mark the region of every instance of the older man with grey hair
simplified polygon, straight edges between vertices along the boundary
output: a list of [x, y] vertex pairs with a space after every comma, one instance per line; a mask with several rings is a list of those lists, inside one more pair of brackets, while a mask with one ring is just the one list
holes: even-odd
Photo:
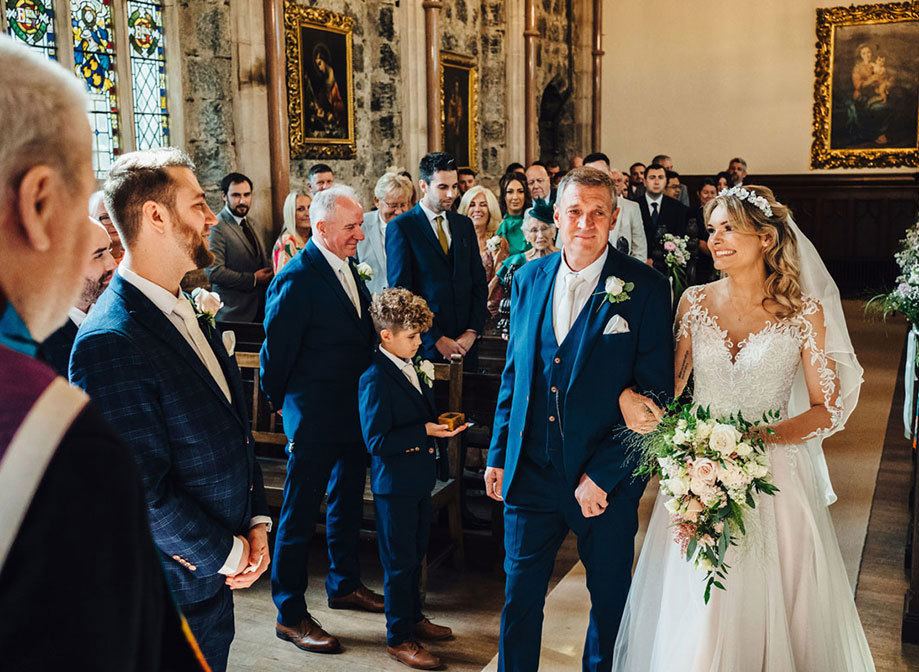
[[94, 227], [83, 208], [93, 188], [91, 137], [83, 88], [71, 72], [0, 35], [0, 193], [0, 392], [0, 564], [0, 646], [5, 670], [201, 670], [184, 635], [152, 544], [142, 485], [132, 456], [84, 393], [72, 388], [37, 358], [40, 343], [67, 320], [68, 309], [78, 300]]
[[282, 269], [269, 286], [266, 301], [265, 340], [261, 350], [261, 385], [273, 407], [281, 410], [289, 455], [283, 503], [277, 533], [272, 574], [272, 594], [278, 612], [275, 636], [309, 652], [336, 653], [342, 649], [337, 638], [324, 631], [310, 614], [306, 604], [308, 554], [323, 497], [328, 492], [326, 526], [330, 565], [325, 584], [330, 608], [383, 612], [383, 598], [362, 585], [357, 554], [367, 462], [358, 411], [358, 379], [370, 363], [374, 332], [369, 310], [371, 296], [351, 260], [364, 236], [361, 229], [364, 215], [356, 195], [351, 188], [338, 184], [315, 194], [309, 210], [314, 233], [302, 251]]
[[374, 202], [377, 209], [364, 214], [362, 230], [365, 238], [357, 244], [357, 257], [359, 262], [368, 264], [372, 270], [370, 279], [366, 281], [367, 288], [373, 295], [388, 287], [385, 242], [386, 227], [389, 221], [412, 207], [413, 188], [410, 180], [397, 172], [387, 172], [377, 182], [374, 189]]

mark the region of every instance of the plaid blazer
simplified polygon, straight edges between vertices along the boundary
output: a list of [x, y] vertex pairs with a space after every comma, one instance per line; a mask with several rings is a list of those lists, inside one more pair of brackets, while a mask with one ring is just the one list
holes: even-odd
[[82, 327], [73, 348], [69, 380], [89, 392], [94, 402], [134, 452], [145, 487], [151, 529], [179, 605], [198, 602], [214, 596], [224, 584], [225, 576], [218, 574], [232, 548], [233, 536], [247, 533], [252, 515], [268, 515], [260, 467], [255, 459], [242, 382], [237, 365], [227, 354], [215, 329], [202, 328], [224, 372], [232, 394], [229, 403], [206, 367], [169, 320], [146, 296], [117, 273]]

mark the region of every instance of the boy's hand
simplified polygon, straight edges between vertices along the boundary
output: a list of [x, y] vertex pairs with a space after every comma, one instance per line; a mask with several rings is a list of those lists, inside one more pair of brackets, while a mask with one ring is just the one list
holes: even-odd
[[469, 428], [469, 423], [466, 423], [450, 432], [447, 425], [428, 422], [425, 425], [426, 432], [428, 436], [433, 436], [439, 438], [450, 438]]

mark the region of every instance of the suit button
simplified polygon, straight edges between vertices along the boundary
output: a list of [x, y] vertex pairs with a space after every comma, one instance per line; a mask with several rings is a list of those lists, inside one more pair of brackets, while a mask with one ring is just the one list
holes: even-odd
[[556, 393], [558, 392], [558, 388], [556, 386], [552, 386], [550, 389], [550, 390], [552, 393]]
[[188, 567], [189, 570], [193, 572], [196, 571], [197, 567], [194, 565], [189, 564]]
[[561, 363], [561, 359], [557, 357], [554, 359], [554, 363], [559, 364]]
[[555, 422], [555, 416], [550, 415], [548, 419], [550, 423], [551, 422]]
[[430, 454], [434, 454], [435, 451], [433, 447], [429, 447], [428, 451], [429, 453]]
[[250, 484], [249, 491], [250, 493], [254, 491], [254, 484]]
[[520, 435], [521, 439], [523, 437], [523, 433], [521, 430]]
[[180, 561], [181, 563], [181, 559], [178, 555], [174, 555], [173, 554], [172, 559], [176, 561]]

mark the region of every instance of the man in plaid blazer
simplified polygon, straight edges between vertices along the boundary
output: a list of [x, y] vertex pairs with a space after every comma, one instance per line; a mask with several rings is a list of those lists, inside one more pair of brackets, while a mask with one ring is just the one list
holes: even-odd
[[187, 271], [208, 266], [213, 258], [207, 247], [207, 230], [217, 220], [206, 203], [189, 158], [174, 148], [124, 154], [112, 167], [104, 189], [107, 206], [127, 250], [123, 263], [82, 327], [74, 346], [70, 367], [71, 382], [85, 389], [132, 449], [144, 482], [151, 529], [176, 597], [212, 669], [224, 671], [234, 631], [231, 589], [248, 587], [265, 571], [269, 561], [266, 526], [270, 525], [260, 469], [255, 459], [239, 369], [226, 351], [208, 313], [214, 314], [219, 306], [195, 305], [178, 285]]

